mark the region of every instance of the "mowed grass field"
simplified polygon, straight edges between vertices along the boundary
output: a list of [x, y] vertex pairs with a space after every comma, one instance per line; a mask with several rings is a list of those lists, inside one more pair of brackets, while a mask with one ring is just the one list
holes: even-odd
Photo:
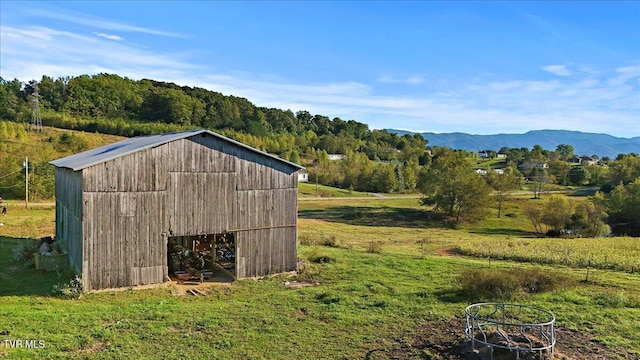
[[[528, 198], [513, 199], [506, 204], [503, 213], [512, 215], [499, 219], [491, 217], [480, 223], [446, 226], [427, 209], [418, 205], [418, 199], [349, 198], [344, 200], [308, 200], [299, 202], [299, 257], [303, 265], [298, 275], [277, 276], [258, 280], [243, 280], [210, 288], [206, 296], [181, 296], [175, 287], [90, 293], [74, 300], [48, 296], [54, 284], [68, 280], [68, 274], [36, 272], [28, 263], [12, 261], [12, 251], [26, 240], [21, 237], [35, 237], [53, 232], [53, 209], [23, 210], [13, 207], [9, 215], [0, 219], [6, 225], [0, 228], [0, 357], [14, 358], [183, 359], [344, 359], [363, 358], [386, 359], [387, 350], [405, 346], [416, 329], [464, 317], [464, 309], [468, 304], [489, 299], [469, 297], [461, 291], [460, 276], [471, 269], [489, 269], [511, 271], [533, 268], [568, 279], [561, 288], [539, 294], [520, 294], [509, 301], [542, 307], [554, 313], [558, 327], [577, 331], [589, 335], [593, 341], [621, 351], [620, 359], [640, 356], [640, 273], [628, 263], [640, 259], [639, 239], [625, 238], [586, 239], [555, 239], [535, 238], [520, 210]], [[580, 260], [566, 260], [579, 253], [596, 254], [607, 253], [606, 266], [592, 266], [586, 283], [587, 269]], [[3, 347], [3, 340], [44, 340], [44, 349], [16, 349]], [[488, 251], [475, 256], [461, 256], [467, 248]], [[527, 258], [512, 254], [535, 251], [537, 255]], [[429, 359], [434, 353], [426, 352], [418, 356]], [[456, 335], [463, 339], [464, 329], [460, 328]], [[597, 256], [584, 255], [599, 263]], [[307, 284], [313, 286], [297, 287], [291, 284]]]

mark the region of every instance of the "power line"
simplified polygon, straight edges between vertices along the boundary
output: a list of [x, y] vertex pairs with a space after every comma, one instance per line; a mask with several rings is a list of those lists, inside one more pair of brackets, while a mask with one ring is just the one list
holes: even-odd
[[16, 185], [8, 186], [0, 186], [0, 189], [5, 189], [17, 187], [23, 185], [21, 184], [14, 184]]
[[6, 174], [2, 176], [0, 176], [0, 179], [11, 175], [22, 171], [20, 168], [19, 170], [17, 170], [13, 172]]

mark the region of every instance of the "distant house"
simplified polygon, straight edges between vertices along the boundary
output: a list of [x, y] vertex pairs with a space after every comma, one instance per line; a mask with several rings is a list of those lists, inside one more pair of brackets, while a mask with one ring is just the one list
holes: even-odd
[[478, 153], [481, 158], [489, 158], [490, 156], [488, 152], [486, 151], [481, 151]]
[[595, 159], [591, 157], [585, 156], [581, 156], [580, 159], [580, 164], [584, 165], [591, 166], [597, 165], [598, 162], [597, 159]]
[[568, 160], [568, 162], [575, 163], [587, 166], [591, 166], [596, 165], [598, 164], [598, 160], [588, 156], [574, 156]]
[[305, 183], [309, 181], [308, 176], [309, 176], [308, 172], [304, 171], [305, 170], [300, 170], [298, 173], [298, 182], [305, 182]]
[[542, 169], [547, 169], [548, 167], [548, 163], [546, 162], [534, 160], [525, 160], [527, 161], [522, 161], [517, 164], [518, 169], [524, 169], [524, 170], [537, 168]]
[[[476, 169], [476, 173], [481, 174], [479, 175], [485, 176], [487, 175], [487, 171], [483, 169]], [[504, 170], [502, 169], [493, 169], [493, 172], [497, 174], [502, 175], [504, 174]]]
[[328, 156], [330, 161], [342, 160], [346, 160], [347, 158], [347, 156], [342, 154], [329, 154]]
[[507, 155], [507, 154], [499, 152], [497, 154], [497, 158], [500, 159], [506, 159]]
[[580, 163], [580, 157], [576, 156], [572, 156], [574, 157], [569, 158], [567, 161], [571, 163]]

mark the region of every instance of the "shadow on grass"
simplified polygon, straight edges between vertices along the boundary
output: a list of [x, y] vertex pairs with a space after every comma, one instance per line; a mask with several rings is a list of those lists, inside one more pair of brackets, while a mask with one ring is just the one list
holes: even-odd
[[569, 196], [576, 197], [584, 197], [596, 195], [594, 194], [601, 189], [597, 188], [599, 187], [587, 187], [585, 188], [579, 188], [569, 194]]
[[462, 289], [445, 289], [443, 290], [437, 291], [433, 294], [439, 299], [437, 300], [447, 303], [459, 303], [464, 302], [468, 300], [465, 294]]
[[4, 237], [0, 236], [0, 297], [5, 296], [28, 296], [32, 295], [41, 296], [46, 296], [52, 293], [53, 285], [68, 282], [72, 277], [71, 272], [48, 272], [41, 270], [36, 270], [34, 264], [33, 260], [19, 261], [15, 259], [15, 250], [22, 246], [25, 241], [35, 241], [30, 239]]
[[527, 231], [510, 228], [480, 228], [469, 231], [471, 233], [483, 235], [500, 235], [511, 236], [521, 238], [534, 238], [538, 236], [534, 233]]
[[340, 206], [309, 210], [300, 210], [298, 216], [305, 219], [319, 219], [328, 221], [344, 223], [352, 225], [369, 226], [381, 226], [415, 228], [438, 227], [443, 227], [442, 216], [428, 210], [411, 208], [383, 207], [364, 207]]

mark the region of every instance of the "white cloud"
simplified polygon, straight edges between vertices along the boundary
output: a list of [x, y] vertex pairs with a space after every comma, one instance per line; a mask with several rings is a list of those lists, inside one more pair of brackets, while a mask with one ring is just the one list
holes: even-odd
[[[257, 72], [215, 71], [204, 66], [195, 65], [190, 53], [160, 53], [138, 46], [134, 46], [105, 32], [97, 32], [88, 36], [81, 32], [62, 31], [46, 27], [0, 26], [0, 76], [6, 79], [17, 78], [24, 81], [39, 79], [44, 75], [55, 77], [107, 72], [135, 79], [147, 78], [190, 86], [198, 86], [229, 95], [244, 97], [259, 106], [308, 111], [315, 114], [352, 119], [367, 123], [372, 128], [403, 128], [419, 131], [487, 133], [509, 132], [518, 133], [533, 129], [566, 129], [608, 133], [626, 137], [640, 135], [640, 108], [638, 84], [634, 79], [640, 78], [640, 66], [633, 65], [610, 69], [589, 68], [590, 72], [576, 72], [572, 76], [543, 81], [533, 78], [499, 78], [500, 74], [489, 74], [457, 84], [442, 73], [442, 78], [449, 81], [427, 84], [422, 76], [398, 77], [382, 76], [369, 82], [355, 82], [297, 83], [282, 77], [261, 74]], [[422, 84], [427, 90], [420, 94], [400, 96], [380, 95], [385, 83], [392, 83], [413, 85]], [[569, 71], [563, 68], [550, 68], [556, 72]]]
[[[511, 90], [523, 87], [526, 84], [521, 81], [508, 81], [504, 82], [490, 82], [488, 87], [492, 90], [500, 91]], [[474, 84], [474, 88], [479, 89], [476, 84], [475, 86]]]
[[564, 77], [572, 75], [571, 71], [567, 69], [565, 65], [549, 65], [547, 66], [543, 66], [542, 69], [555, 75]]
[[123, 38], [117, 35], [114, 35], [102, 33], [98, 33], [94, 32], [93, 34], [97, 36], [105, 38], [111, 40], [118, 41], [122, 41], [123, 39]]
[[398, 83], [412, 85], [417, 85], [425, 82], [425, 78], [419, 75], [414, 75], [407, 78], [399, 78], [389, 75], [382, 75], [376, 79], [377, 82], [390, 84], [394, 83]]
[[614, 77], [608, 80], [609, 84], [615, 86], [624, 84], [628, 82], [632, 79], [637, 78], [640, 80], [640, 64], [635, 66], [631, 66], [621, 67], [616, 69], [617, 76]]
[[85, 14], [67, 11], [62, 11], [58, 9], [54, 11], [41, 9], [33, 9], [28, 12], [34, 16], [45, 18], [60, 20], [80, 25], [96, 28], [115, 31], [142, 33], [160, 36], [173, 37], [179, 38], [185, 36], [178, 33], [154, 29], [136, 26], [92, 16]]
[[150, 77], [146, 73], [171, 74], [178, 70], [192, 69], [196, 67], [181, 60], [185, 55], [177, 54], [165, 54], [161, 55], [121, 42], [112, 41], [104, 36], [86, 36], [80, 33], [74, 33], [67, 31], [61, 31], [45, 27], [19, 27], [0, 26], [0, 41], [2, 48], [0, 55], [0, 70], [3, 78], [17, 78], [24, 81], [41, 78], [42, 74], [54, 77], [96, 73], [96, 68], [103, 72], [111, 72], [126, 76]]
[[417, 76], [412, 76], [407, 79], [406, 78], [406, 83], [411, 84], [420, 84], [424, 82], [425, 81], [423, 77], [421, 76], [419, 76], [415, 75]]

